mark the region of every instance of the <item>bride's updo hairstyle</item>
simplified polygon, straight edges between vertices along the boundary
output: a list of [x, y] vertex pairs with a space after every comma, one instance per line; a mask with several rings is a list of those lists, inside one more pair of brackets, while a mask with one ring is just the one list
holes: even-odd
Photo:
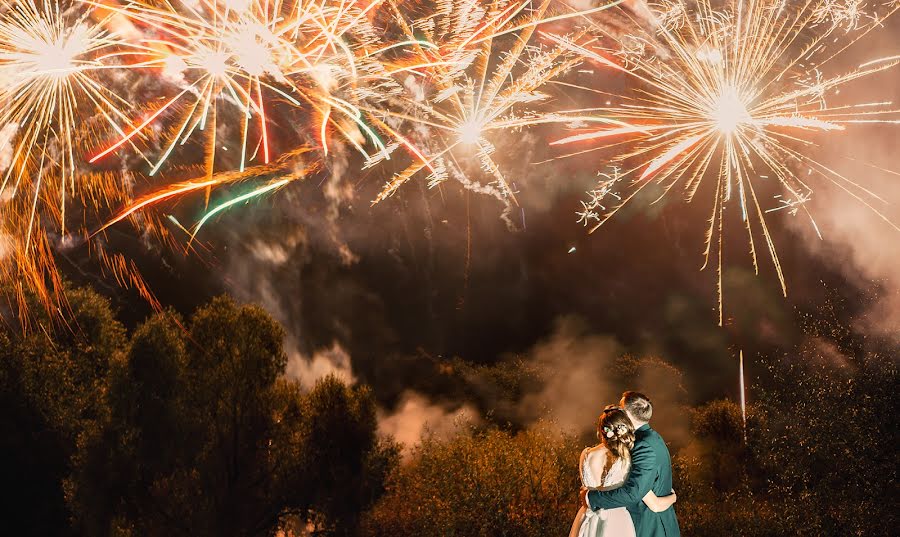
[[630, 462], [630, 452], [634, 445], [635, 439], [633, 424], [624, 411], [618, 407], [610, 404], [603, 412], [598, 419], [597, 432], [598, 438], [614, 456], [607, 459], [607, 472], [615, 460], [619, 458], [624, 458], [626, 462]]

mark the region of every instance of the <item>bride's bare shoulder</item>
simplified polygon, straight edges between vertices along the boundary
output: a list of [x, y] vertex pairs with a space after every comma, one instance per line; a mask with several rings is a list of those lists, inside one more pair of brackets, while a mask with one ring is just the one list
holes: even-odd
[[603, 444], [597, 444], [599, 445], [592, 446], [585, 449], [585, 453], [589, 455], [600, 455], [604, 456], [608, 452], [608, 448]]
[[599, 468], [603, 466], [607, 457], [608, 450], [606, 446], [602, 444], [590, 447], [585, 450], [583, 456], [585, 461], [593, 467], [599, 464]]

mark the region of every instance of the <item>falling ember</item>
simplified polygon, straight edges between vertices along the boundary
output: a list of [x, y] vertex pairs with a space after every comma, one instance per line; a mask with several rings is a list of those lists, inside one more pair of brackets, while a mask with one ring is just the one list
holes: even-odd
[[744, 377], [743, 356], [743, 352], [741, 349], [739, 356], [739, 374], [740, 394], [740, 398], [742, 417], [744, 435], [744, 439], [746, 443], [746, 405], [745, 382]]

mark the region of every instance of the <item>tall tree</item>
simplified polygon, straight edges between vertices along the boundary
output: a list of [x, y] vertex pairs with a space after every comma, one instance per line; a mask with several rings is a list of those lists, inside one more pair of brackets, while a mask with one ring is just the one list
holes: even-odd
[[379, 440], [376, 435], [377, 426], [375, 401], [367, 387], [348, 387], [331, 375], [316, 383], [315, 387], [305, 398], [305, 414], [304, 436], [306, 440], [306, 465], [309, 479], [318, 485], [313, 488], [312, 505], [321, 532], [339, 535], [351, 535], [356, 533], [361, 513], [373, 504], [383, 491], [383, 485], [388, 473], [398, 461], [399, 452], [392, 442]]
[[389, 452], [376, 440], [375, 403], [365, 388], [349, 388], [334, 379], [326, 379], [308, 394], [301, 393], [299, 383], [282, 378], [286, 362], [282, 329], [262, 308], [239, 305], [227, 298], [218, 298], [196, 311], [187, 324], [171, 312], [156, 315], [136, 330], [124, 360], [111, 372], [108, 418], [84, 440], [77, 461], [77, 471], [70, 480], [70, 498], [81, 529], [90, 535], [269, 535], [288, 520], [311, 520], [334, 532], [353, 527], [357, 511], [371, 502], [367, 495], [376, 493], [389, 467]]
[[188, 326], [172, 313], [157, 314], [142, 325], [134, 334], [125, 361], [113, 372], [109, 394], [109, 418], [85, 442], [78, 460], [78, 471], [71, 480], [72, 501], [84, 531], [95, 536], [128, 530], [138, 535], [263, 535], [269, 533], [286, 507], [304, 507], [303, 488], [296, 486], [296, 476], [301, 475], [301, 394], [295, 385], [278, 379], [287, 360], [282, 348], [283, 329], [259, 307], [238, 305], [228, 298], [217, 298], [194, 314]]
[[0, 336], [0, 441], [0, 482], [7, 484], [0, 493], [0, 517], [5, 531], [12, 535], [70, 535], [68, 515], [64, 499], [63, 481], [70, 470], [70, 459], [75, 452], [79, 436], [106, 412], [103, 402], [108, 372], [126, 346], [125, 329], [116, 319], [108, 301], [89, 289], [65, 288], [66, 310], [64, 317], [49, 317], [40, 306], [32, 309], [27, 333], [22, 331], [17, 321], [6, 318], [8, 328]]

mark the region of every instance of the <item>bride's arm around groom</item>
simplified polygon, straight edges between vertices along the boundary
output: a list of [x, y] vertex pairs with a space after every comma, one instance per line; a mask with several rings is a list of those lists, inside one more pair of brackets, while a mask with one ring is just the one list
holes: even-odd
[[[630, 476], [640, 471], [643, 476], [650, 475], [650, 484], [642, 483], [639, 479], [635, 481], [636, 485], [632, 490], [618, 496], [623, 503], [603, 508], [622, 507], [627, 507], [640, 502], [646, 505], [649, 510], [658, 513], [665, 511], [677, 502], [677, 497], [673, 489], [670, 495], [657, 496], [652, 487], [657, 475], [656, 468], [656, 457], [652, 450], [646, 447], [642, 451], [637, 444], [632, 452], [632, 464]], [[627, 479], [624, 484], [620, 486], [600, 489], [595, 492], [612, 491], [621, 491], [629, 484]], [[599, 508], [592, 501], [591, 508], [595, 510]], [[640, 496], [640, 492], [646, 488], [647, 492]], [[634, 501], [635, 496], [639, 496], [640, 500]], [[616, 498], [607, 500], [615, 502]], [[638, 465], [645, 466], [642, 470]]]

